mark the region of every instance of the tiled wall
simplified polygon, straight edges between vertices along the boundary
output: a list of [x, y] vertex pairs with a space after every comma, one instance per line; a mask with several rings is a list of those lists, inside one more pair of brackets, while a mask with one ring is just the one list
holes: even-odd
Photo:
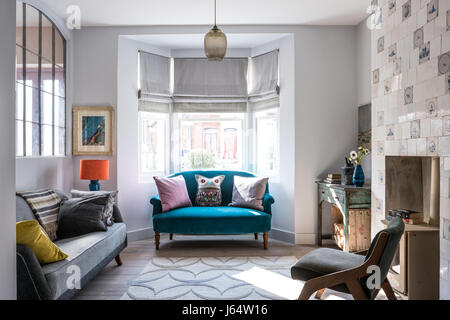
[[372, 205], [372, 234], [384, 228], [380, 222], [385, 216], [385, 177], [385, 156], [441, 156], [441, 230], [440, 234], [441, 278], [440, 299], [450, 299], [450, 241], [443, 230], [450, 219], [450, 192], [449, 188], [450, 172], [450, 0], [377, 0], [382, 12], [382, 20], [380, 28], [372, 31], [372, 126], [373, 130]]

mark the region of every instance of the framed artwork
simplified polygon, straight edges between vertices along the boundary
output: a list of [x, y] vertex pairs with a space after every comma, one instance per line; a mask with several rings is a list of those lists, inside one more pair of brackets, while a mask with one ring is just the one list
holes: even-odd
[[95, 155], [112, 156], [113, 154], [114, 138], [114, 108], [109, 106], [107, 107], [73, 107], [73, 155]]

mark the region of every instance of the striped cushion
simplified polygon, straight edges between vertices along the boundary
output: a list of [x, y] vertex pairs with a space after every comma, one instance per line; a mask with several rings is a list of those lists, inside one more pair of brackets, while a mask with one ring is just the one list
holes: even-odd
[[61, 199], [53, 190], [45, 189], [46, 190], [41, 190], [29, 192], [17, 192], [17, 195], [21, 196], [27, 202], [30, 207], [36, 218], [51, 240], [53, 241], [57, 238], [56, 234], [58, 225], [57, 221], [61, 200]]

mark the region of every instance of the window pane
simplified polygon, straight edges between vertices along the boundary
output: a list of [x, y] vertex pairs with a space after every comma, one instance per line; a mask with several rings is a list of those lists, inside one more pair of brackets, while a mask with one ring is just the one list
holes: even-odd
[[19, 1], [17, 1], [16, 4], [16, 43], [20, 45], [23, 45], [23, 3]]
[[18, 46], [16, 46], [16, 80], [21, 83], [23, 83], [23, 48]]
[[33, 7], [27, 4], [26, 9], [26, 48], [37, 54], [39, 53], [39, 11]]
[[65, 42], [63, 38], [61, 36], [58, 30], [55, 30], [55, 63], [62, 68], [64, 68], [64, 51]]
[[27, 51], [25, 56], [26, 60], [26, 85], [38, 88], [38, 64], [39, 60], [38, 56], [34, 54]]
[[45, 156], [49, 156], [53, 155], [53, 129], [51, 125], [42, 125], [42, 155]]
[[59, 68], [61, 67], [56, 66], [55, 69], [55, 94], [61, 97], [65, 97], [65, 78], [64, 69]]
[[55, 106], [54, 110], [55, 114], [55, 125], [61, 127], [65, 127], [65, 98], [55, 97]]
[[277, 111], [271, 114], [263, 112], [256, 116], [256, 160], [257, 170], [259, 174], [277, 175], [279, 171], [279, 122], [278, 113]]
[[217, 168], [224, 169], [242, 169], [242, 159], [243, 119], [243, 115], [220, 114], [222, 115], [206, 114], [183, 114], [182, 117], [187, 120], [180, 120], [180, 154], [181, 158], [180, 165], [182, 170], [195, 169]]
[[52, 125], [53, 123], [53, 97], [51, 94], [43, 92], [41, 96], [42, 97], [41, 106], [41, 120], [42, 124]]
[[53, 43], [52, 36], [53, 26], [52, 24], [45, 15], [42, 15], [42, 57], [51, 62], [52, 61]]
[[16, 121], [16, 156], [23, 156], [24, 154], [23, 145], [24, 141], [23, 136], [23, 121]]
[[42, 60], [41, 71], [41, 89], [46, 92], [51, 93], [53, 93], [53, 78], [52, 65], [48, 62], [44, 60]]
[[25, 120], [29, 122], [32, 122], [39, 123], [39, 90], [31, 87], [25, 86], [25, 107], [26, 105], [25, 112]]
[[55, 133], [54, 131], [55, 137], [54, 136], [55, 145], [55, 155], [60, 156], [64, 156], [65, 154], [65, 128], [55, 127]]
[[24, 110], [24, 85], [20, 83], [16, 83], [16, 119], [23, 120]]
[[146, 173], [154, 171], [165, 171], [165, 163], [166, 159], [165, 154], [165, 141], [166, 121], [160, 115], [142, 112], [141, 115], [141, 141], [140, 150], [141, 172]]
[[39, 150], [40, 152], [39, 143], [39, 136], [40, 138], [39, 129], [39, 124], [34, 123], [26, 122], [26, 152], [26, 156], [39, 156]]

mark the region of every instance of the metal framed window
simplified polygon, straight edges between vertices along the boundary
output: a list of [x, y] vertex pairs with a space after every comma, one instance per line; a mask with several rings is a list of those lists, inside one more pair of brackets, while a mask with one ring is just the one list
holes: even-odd
[[66, 63], [66, 40], [53, 22], [43, 13], [31, 5], [17, 1], [16, 34], [16, 156], [21, 157], [46, 156], [64, 156], [66, 152]]

